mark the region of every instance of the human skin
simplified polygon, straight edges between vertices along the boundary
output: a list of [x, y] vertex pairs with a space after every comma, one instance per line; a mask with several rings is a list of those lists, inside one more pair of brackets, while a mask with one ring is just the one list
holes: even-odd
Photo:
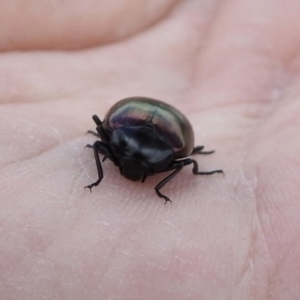
[[[300, 81], [300, 1], [260, 0], [203, 1], [139, 0], [109, 1], [66, 1], [54, 2], [1, 0], [0, 57], [0, 164], [0, 292], [2, 300], [27, 299], [144, 299], [149, 300], [214, 299], [300, 299]], [[206, 150], [216, 150], [216, 154], [195, 156], [201, 171], [223, 169], [226, 175], [194, 176], [189, 165], [161, 190], [174, 202], [165, 204], [155, 193], [154, 186], [167, 175], [154, 176], [141, 183], [129, 181], [119, 175], [119, 170], [108, 160], [103, 164], [104, 180], [91, 192], [82, 188], [98, 179], [92, 151], [83, 147], [96, 139], [85, 131], [96, 128], [91, 118], [96, 113], [101, 119], [116, 100], [135, 95], [157, 98], [175, 106], [187, 115], [194, 127], [197, 145], [205, 145]]]

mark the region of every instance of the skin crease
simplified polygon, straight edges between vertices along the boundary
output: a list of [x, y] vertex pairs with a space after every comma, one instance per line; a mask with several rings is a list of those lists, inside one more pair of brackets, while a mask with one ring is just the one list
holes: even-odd
[[[81, 17], [82, 31], [77, 22], [80, 1], [60, 1], [55, 9], [49, 11], [46, 3], [32, 0], [25, 8], [22, 1], [1, 1], [0, 16], [4, 20], [0, 35], [0, 99], [1, 103], [0, 150], [0, 285], [1, 299], [181, 299], [300, 299], [300, 174], [300, 58], [300, 2], [296, 0], [286, 2], [278, 0], [178, 1], [143, 1], [143, 5], [130, 5], [131, 1], [120, 1], [120, 7], [111, 7], [108, 1], [91, 1]], [[216, 153], [209, 156], [196, 156], [201, 172], [222, 168], [226, 175], [194, 176], [188, 166], [161, 190], [174, 201], [166, 204], [155, 195], [154, 187], [165, 175], [148, 178], [144, 184], [129, 181], [119, 175], [119, 171], [107, 160], [103, 165], [105, 179], [92, 193], [82, 187], [98, 179], [92, 151], [82, 148], [96, 138], [83, 133], [95, 127], [91, 117], [96, 113], [101, 118], [117, 100], [137, 94], [159, 99], [174, 105], [187, 115], [194, 127], [197, 144], [204, 145], [206, 150], [216, 149]], [[17, 23], [5, 22], [9, 13]], [[121, 16], [127, 16], [130, 27], [124, 20]], [[102, 17], [93, 19], [91, 14]]]

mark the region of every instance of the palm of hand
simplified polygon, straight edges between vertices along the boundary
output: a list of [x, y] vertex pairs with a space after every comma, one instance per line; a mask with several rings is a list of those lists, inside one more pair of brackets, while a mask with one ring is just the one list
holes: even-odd
[[[2, 73], [1, 110], [1, 224], [2, 234], [0, 238], [2, 295], [16, 299], [31, 299], [34, 294], [39, 298], [100, 299], [116, 298], [129, 299], [262, 299], [273, 296], [277, 299], [298, 299], [300, 294], [298, 282], [299, 258], [299, 168], [300, 164], [298, 130], [299, 126], [299, 59], [296, 52], [300, 43], [298, 9], [291, 5], [282, 7], [275, 1], [271, 7], [255, 6], [254, 2], [219, 6], [192, 1], [176, 4], [166, 1], [159, 20], [157, 14], [144, 16], [124, 7], [124, 14], [143, 19], [143, 29], [136, 24], [126, 29], [128, 36], [122, 40], [117, 38], [118, 23], [125, 20], [106, 20], [114, 23], [108, 39], [104, 32], [100, 40], [116, 40], [112, 44], [71, 52], [3, 53], [0, 59]], [[82, 134], [94, 126], [90, 116], [96, 112], [101, 117], [116, 100], [133, 95], [149, 96], [169, 102], [184, 112], [194, 125], [197, 144], [204, 144], [207, 150], [218, 150], [212, 157], [196, 157], [202, 170], [224, 169], [226, 176], [194, 177], [188, 167], [163, 189], [173, 200], [173, 205], [166, 205], [154, 194], [153, 187], [163, 176], [150, 178], [143, 184], [131, 182], [119, 176], [117, 169], [105, 162], [103, 183], [91, 194], [82, 188], [97, 178], [92, 153], [82, 149], [95, 138]], [[53, 46], [74, 47], [74, 33], [68, 28], [64, 41], [58, 41], [52, 36], [35, 40], [29, 46], [20, 39], [21, 47], [31, 49]], [[82, 38], [82, 45], [96, 45], [95, 31], [87, 26], [88, 38]]]

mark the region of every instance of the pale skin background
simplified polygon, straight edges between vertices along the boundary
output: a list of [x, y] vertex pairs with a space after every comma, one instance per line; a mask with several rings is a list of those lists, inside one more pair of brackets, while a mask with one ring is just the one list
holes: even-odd
[[[1, 103], [0, 146], [1, 168], [0, 179], [0, 299], [167, 299], [286, 299], [300, 299], [300, 31], [300, 0], [230, 0], [226, 1], [196, 0], [177, 1], [171, 0], [77, 1], [1, 0], [0, 55], [0, 99]], [[212, 156], [196, 156], [201, 172], [222, 168], [227, 175], [193, 176], [190, 165], [161, 190], [174, 201], [166, 204], [156, 196], [153, 188], [165, 175], [148, 178], [144, 184], [129, 181], [119, 175], [119, 171], [108, 161], [104, 163], [104, 180], [92, 193], [82, 187], [98, 179], [92, 151], [83, 147], [96, 139], [84, 133], [95, 126], [91, 118], [95, 112], [101, 119], [113, 103], [122, 98], [134, 95], [148, 96], [169, 102], [184, 112], [194, 126], [197, 144], [204, 145], [206, 150], [217, 150]]]

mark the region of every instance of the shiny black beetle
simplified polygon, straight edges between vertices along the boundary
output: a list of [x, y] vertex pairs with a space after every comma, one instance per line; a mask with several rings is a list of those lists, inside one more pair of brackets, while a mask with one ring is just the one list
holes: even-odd
[[192, 127], [187, 118], [175, 108], [167, 104], [160, 101], [144, 97], [131, 97], [119, 101], [109, 110], [102, 122], [96, 115], [92, 116], [96, 124], [97, 133], [91, 131], [87, 131], [99, 137], [102, 141], [97, 141], [92, 145], [86, 146], [93, 149], [98, 173], [98, 180], [95, 182], [85, 187], [91, 189], [99, 184], [103, 177], [103, 171], [99, 156], [99, 153], [103, 155], [102, 163], [108, 158], [120, 169], [121, 175], [131, 180], [144, 182], [147, 177], [155, 174], [170, 171], [174, 171], [156, 185], [155, 190], [158, 196], [165, 199], [165, 203], [171, 200], [160, 192], [160, 189], [187, 165], [193, 164], [193, 174], [198, 175], [210, 175], [216, 173], [223, 173], [222, 169], [208, 172], [198, 172], [198, 165], [196, 161], [186, 156], [197, 154], [210, 154], [215, 152], [211, 151], [206, 152], [202, 151], [205, 146], [200, 146], [194, 147], [194, 135]]

